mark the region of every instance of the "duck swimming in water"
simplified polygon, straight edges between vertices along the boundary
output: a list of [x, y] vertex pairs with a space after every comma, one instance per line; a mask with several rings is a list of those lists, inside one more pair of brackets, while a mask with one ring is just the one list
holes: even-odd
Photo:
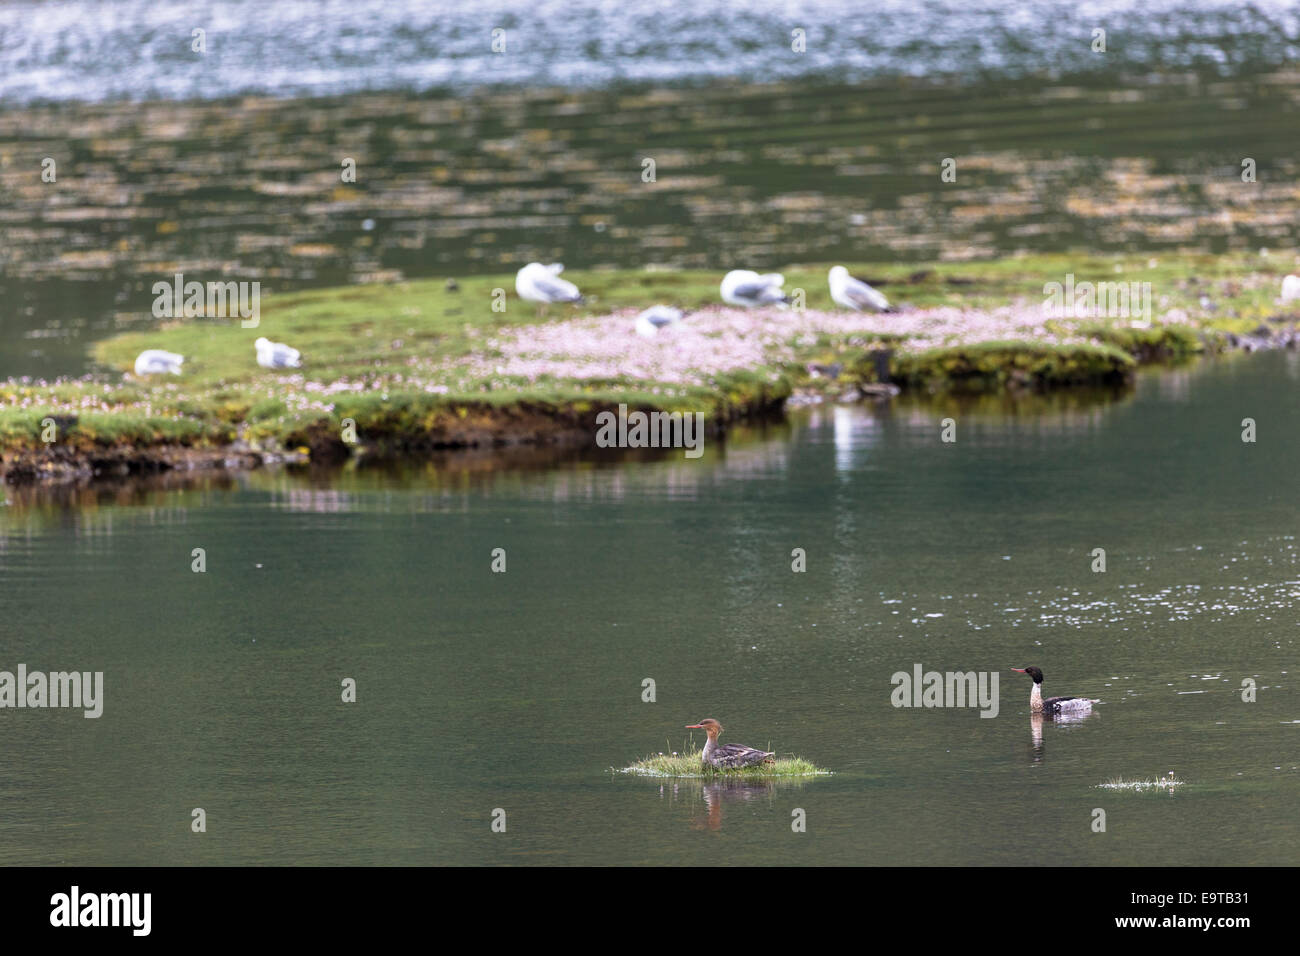
[[1044, 678], [1042, 670], [1035, 666], [1030, 666], [1023, 669], [1011, 668], [1015, 672], [1028, 674], [1034, 681], [1030, 702], [1031, 714], [1043, 714], [1048, 716], [1063, 715], [1083, 715], [1091, 712], [1092, 704], [1100, 701], [1091, 699], [1069, 696], [1060, 696], [1043, 699], [1041, 692], [1041, 685]]
[[773, 761], [775, 752], [767, 752], [738, 744], [718, 745], [717, 739], [724, 729], [718, 721], [711, 719], [705, 719], [694, 725], [687, 725], [687, 729], [705, 729], [708, 738], [702, 753], [702, 762], [719, 769], [732, 769], [757, 765]]

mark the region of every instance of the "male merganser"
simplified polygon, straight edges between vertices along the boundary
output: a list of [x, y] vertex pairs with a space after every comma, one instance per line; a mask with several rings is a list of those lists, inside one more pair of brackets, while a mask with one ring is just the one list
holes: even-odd
[[715, 719], [705, 719], [694, 725], [687, 725], [687, 729], [705, 729], [708, 737], [702, 753], [702, 762], [720, 769], [731, 769], [751, 766], [768, 762], [773, 762], [774, 752], [766, 752], [749, 747], [735, 744], [719, 745], [716, 740], [724, 728]]
[[1011, 668], [1015, 672], [1028, 674], [1034, 681], [1030, 702], [1031, 713], [1051, 715], [1068, 714], [1079, 715], [1089, 713], [1098, 700], [1069, 696], [1058, 696], [1044, 699], [1041, 694], [1042, 672], [1037, 666], [1030, 666], [1023, 669]]

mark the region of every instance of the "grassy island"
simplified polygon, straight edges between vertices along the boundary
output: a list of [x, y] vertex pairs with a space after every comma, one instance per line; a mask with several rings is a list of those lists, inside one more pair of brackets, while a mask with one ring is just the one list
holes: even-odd
[[[785, 268], [787, 292], [803, 291], [803, 309], [745, 311], [718, 304], [719, 273], [684, 271], [566, 271], [587, 296], [585, 304], [539, 309], [514, 297], [512, 275], [394, 282], [264, 296], [258, 328], [243, 329], [238, 319], [195, 317], [110, 337], [94, 345], [95, 372], [73, 379], [0, 381], [0, 470], [10, 482], [175, 468], [252, 467], [271, 461], [340, 461], [351, 457], [418, 454], [431, 449], [558, 443], [594, 445], [597, 414], [622, 404], [645, 411], [703, 411], [714, 435], [736, 420], [778, 413], [793, 394], [842, 400], [903, 390], [978, 392], [1126, 384], [1139, 364], [1184, 360], [1204, 352], [1296, 345], [1300, 310], [1277, 303], [1280, 281], [1294, 266], [1294, 256], [1241, 254], [1218, 256], [1031, 256], [985, 262], [867, 265], [852, 270], [877, 285], [901, 311], [877, 315], [843, 312], [830, 301], [824, 264]], [[1044, 309], [1044, 286], [1070, 275], [1075, 282], [1150, 283], [1149, 317], [1053, 317]], [[689, 310], [681, 325], [650, 339], [633, 332], [634, 315], [655, 302]], [[253, 342], [259, 336], [290, 343], [304, 354], [304, 368], [271, 370], [255, 365]], [[184, 374], [137, 378], [131, 371], [135, 356], [148, 347], [184, 354]]]

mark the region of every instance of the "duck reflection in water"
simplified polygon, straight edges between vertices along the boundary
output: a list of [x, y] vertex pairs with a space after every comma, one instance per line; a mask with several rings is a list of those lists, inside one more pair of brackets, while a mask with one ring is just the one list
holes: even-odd
[[769, 796], [775, 792], [775, 784], [771, 782], [757, 782], [734, 779], [724, 779], [703, 784], [701, 789], [707, 812], [706, 818], [695, 820], [692, 825], [696, 830], [706, 827], [711, 830], [720, 830], [722, 823], [724, 804], [742, 803]]
[[1031, 712], [1030, 716], [1031, 738], [1033, 760], [1036, 764], [1044, 759], [1043, 730], [1045, 722], [1063, 728], [1069, 728], [1073, 725], [1081, 724], [1095, 715], [1096, 712], [1076, 714], [1059, 714], [1053, 717], [1046, 717], [1040, 712]]

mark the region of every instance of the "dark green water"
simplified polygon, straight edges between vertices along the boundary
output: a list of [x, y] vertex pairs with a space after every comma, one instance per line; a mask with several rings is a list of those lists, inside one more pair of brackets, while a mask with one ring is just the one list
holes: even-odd
[[[566, 462], [551, 470], [358, 472], [325, 479], [270, 472], [178, 491], [115, 492], [68, 509], [12, 489], [0, 515], [0, 668], [103, 670], [106, 702], [97, 721], [66, 710], [0, 710], [0, 864], [509, 863], [1300, 864], [1296, 597], [1300, 597], [1296, 497], [1300, 460], [1297, 355], [1270, 354], [1145, 376], [1130, 395], [961, 406], [826, 407], [709, 448], [700, 461]], [[728, 726], [726, 740], [801, 754], [836, 773], [797, 784], [725, 789], [610, 773], [644, 753], [683, 746], [686, 725], [712, 715]], [[919, 663], [927, 669], [999, 671], [1000, 711], [892, 708], [890, 675]], [[1042, 666], [1048, 691], [1102, 699], [1091, 719], [1031, 733], [1028, 680], [1009, 667]], [[1171, 794], [1097, 790], [1111, 778], [1155, 778], [1173, 770], [1184, 785]], [[942, 416], [957, 418], [958, 442], [938, 441]], [[340, 702], [342, 678], [357, 679], [358, 703]], [[807, 549], [808, 573], [790, 572], [793, 547]], [[1242, 418], [1257, 419], [1259, 441], [1241, 443]], [[207, 810], [207, 833], [190, 833], [192, 808]], [[490, 572], [492, 549], [507, 549], [507, 573]], [[207, 573], [190, 571], [194, 547], [207, 549]], [[1094, 547], [1107, 549], [1107, 573], [1090, 571]], [[1257, 680], [1258, 702], [1241, 702], [1244, 677]], [[807, 811], [807, 833], [790, 832], [793, 809]], [[1090, 831], [1096, 807], [1107, 811], [1107, 833]], [[656, 680], [657, 702], [640, 701], [644, 678]], [[507, 832], [491, 832], [493, 809], [506, 810]]]

